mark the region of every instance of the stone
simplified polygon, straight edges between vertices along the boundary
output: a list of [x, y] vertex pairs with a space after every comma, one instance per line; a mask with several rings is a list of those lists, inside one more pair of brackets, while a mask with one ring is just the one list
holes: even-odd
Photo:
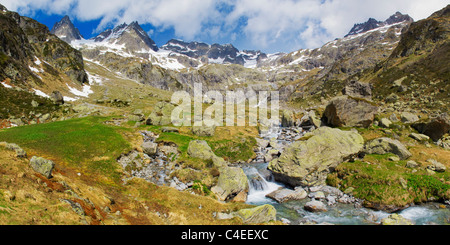
[[381, 220], [381, 225], [414, 225], [414, 223], [410, 220], [409, 220], [398, 214], [392, 214], [388, 216], [388, 217]]
[[393, 93], [386, 97], [385, 102], [388, 103], [394, 103], [398, 101], [399, 97], [399, 96]]
[[427, 136], [427, 135], [415, 133], [412, 133], [408, 136], [416, 140], [421, 142], [425, 142], [429, 140], [431, 138]]
[[35, 171], [41, 174], [48, 179], [52, 177], [52, 171], [55, 165], [53, 161], [45, 159], [41, 157], [33, 156], [30, 161], [30, 165], [34, 171]]
[[397, 156], [391, 156], [387, 159], [390, 161], [396, 162], [400, 161], [400, 158]]
[[302, 200], [306, 198], [307, 197], [307, 193], [303, 188], [299, 187], [298, 187], [294, 190], [283, 188], [279, 189], [268, 194], [266, 196], [280, 203], [281, 203], [293, 200]]
[[21, 148], [17, 148], [19, 149], [15, 149], [16, 157], [21, 158], [26, 158], [27, 156], [27, 155], [26, 151]]
[[150, 156], [152, 156], [156, 154], [158, 150], [158, 144], [157, 144], [153, 142], [144, 142], [141, 146], [142, 149], [144, 153]]
[[428, 165], [427, 168], [428, 169], [429, 169], [436, 172], [445, 172], [446, 170], [446, 166], [441, 163], [433, 159], [429, 159], [426, 161], [430, 163], [429, 167]]
[[198, 136], [205, 137], [209, 137], [214, 136], [216, 128], [216, 126], [193, 126], [192, 129], [192, 133]]
[[332, 171], [341, 163], [348, 159], [352, 158], [363, 150], [364, 139], [357, 132], [351, 131], [344, 131], [337, 129], [326, 127], [322, 127], [312, 132], [308, 133], [304, 136], [302, 141], [297, 141], [287, 146], [279, 158], [270, 162], [268, 168], [273, 174], [276, 180], [294, 186], [306, 186], [325, 185], [326, 175]]
[[428, 136], [435, 142], [437, 142], [443, 136], [450, 131], [450, 116], [446, 113], [444, 113], [438, 116], [439, 117], [434, 118], [427, 123], [417, 123], [412, 125], [413, 129], [414, 128], [420, 133], [424, 134]]
[[382, 118], [379, 122], [379, 126], [380, 126], [384, 128], [388, 128], [390, 127], [392, 123], [389, 119], [385, 118]]
[[215, 155], [214, 153], [206, 141], [200, 140], [192, 140], [194, 141], [190, 141], [187, 152], [188, 152], [188, 155], [194, 158], [198, 158], [204, 160], [211, 160], [213, 159]]
[[240, 210], [235, 213], [235, 216], [242, 218], [243, 222], [246, 224], [260, 224], [265, 223], [276, 220], [276, 210], [272, 205], [266, 204], [265, 205], [254, 207], [256, 208], [242, 209]]
[[167, 133], [179, 133], [179, 129], [178, 128], [170, 127], [163, 127], [161, 128], [162, 132]]
[[437, 141], [437, 145], [447, 150], [450, 150], [450, 136], [445, 136], [443, 137], [439, 140]]
[[299, 125], [299, 126], [304, 127], [313, 126], [316, 128], [318, 128], [322, 126], [322, 122], [320, 118], [316, 115], [315, 111], [311, 110], [301, 118]]
[[64, 104], [64, 98], [62, 94], [58, 91], [53, 91], [50, 95], [50, 97], [54, 104], [60, 105]]
[[282, 111], [281, 118], [281, 123], [282, 127], [290, 127], [294, 126], [294, 113], [290, 110], [286, 109]]
[[304, 207], [305, 210], [312, 212], [326, 212], [328, 210], [326, 206], [323, 202], [315, 200], [313, 200], [311, 201], [306, 203]]
[[165, 102], [158, 102], [155, 106], [154, 110], [152, 112], [146, 121], [147, 126], [148, 125], [152, 125], [163, 126], [170, 125], [172, 122], [171, 118], [172, 112], [175, 108], [173, 104]]
[[381, 138], [380, 138], [372, 140], [366, 143], [364, 152], [367, 154], [377, 154], [384, 155], [382, 154], [392, 153], [396, 155], [402, 160], [408, 159], [408, 158], [412, 156], [412, 155], [400, 141], [392, 139], [385, 137]]
[[409, 124], [414, 123], [418, 121], [419, 121], [419, 120], [418, 116], [412, 113], [408, 112], [403, 112], [401, 115], [401, 121], [404, 123]]
[[397, 114], [391, 114], [388, 119], [393, 122], [398, 122], [399, 120], [396, 115]]
[[342, 91], [343, 95], [348, 95], [352, 97], [362, 98], [367, 100], [371, 100], [372, 98], [372, 86], [369, 84], [356, 81], [351, 81], [350, 83], [346, 85]]
[[32, 107], [37, 108], [35, 107], [39, 107], [39, 103], [34, 100], [33, 99], [31, 103]]
[[412, 160], [408, 160], [405, 166], [405, 167], [410, 168], [415, 168], [419, 167], [419, 164], [416, 162]]
[[217, 196], [219, 200], [224, 201], [232, 198], [238, 194], [243, 191], [247, 192], [249, 187], [248, 184], [248, 179], [244, 172], [242, 168], [236, 167], [225, 167], [220, 169], [220, 175], [218, 179], [217, 185], [211, 188], [211, 191]]
[[334, 99], [328, 104], [323, 114], [323, 121], [332, 126], [337, 127], [362, 127], [366, 128], [370, 126], [374, 122], [375, 115], [378, 111], [378, 107], [373, 104], [373, 103], [363, 99], [358, 98], [354, 98], [347, 96], [342, 96]]

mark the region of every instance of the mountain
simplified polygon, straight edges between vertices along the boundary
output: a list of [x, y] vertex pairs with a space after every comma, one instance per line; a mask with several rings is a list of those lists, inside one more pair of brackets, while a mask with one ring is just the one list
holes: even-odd
[[256, 67], [257, 62], [261, 59], [268, 56], [260, 51], [256, 51], [248, 50], [240, 51], [231, 44], [219, 45], [221, 44], [214, 44], [210, 45], [205, 43], [199, 42], [185, 42], [181, 40], [172, 39], [162, 46], [161, 49], [185, 55], [192, 58], [198, 59], [204, 63], [233, 64], [237, 64], [242, 65], [248, 67]]
[[51, 33], [56, 35], [57, 36], [62, 40], [68, 43], [70, 43], [75, 40], [79, 40], [83, 39], [83, 37], [78, 30], [71, 21], [69, 17], [70, 16], [65, 16], [62, 20], [56, 23], [55, 24], [51, 30]]
[[92, 39], [96, 42], [109, 44], [116, 45], [123, 45], [127, 51], [132, 52], [144, 52], [149, 50], [158, 51], [158, 48], [154, 41], [153, 41], [137, 22], [133, 22], [129, 24], [124, 23], [118, 26], [113, 29], [109, 29], [101, 33], [97, 36]]
[[84, 69], [83, 58], [80, 52], [69, 45], [51, 33], [46, 26], [30, 18], [21, 16], [14, 12], [9, 11], [4, 7], [0, 5], [0, 43], [3, 43], [0, 47], [0, 81], [8, 80], [13, 84], [25, 87], [32, 87], [33, 85], [42, 86], [51, 82], [67, 80], [81, 84], [88, 83], [88, 79]]
[[364, 23], [356, 24], [354, 26], [350, 31], [345, 37], [346, 37], [363, 33], [382, 27], [399, 23], [406, 22], [413, 22], [413, 19], [408, 15], [404, 15], [400, 12], [396, 12], [396, 13], [383, 22], [381, 21], [377, 21], [377, 20], [373, 18], [369, 18], [369, 20], [368, 21]]

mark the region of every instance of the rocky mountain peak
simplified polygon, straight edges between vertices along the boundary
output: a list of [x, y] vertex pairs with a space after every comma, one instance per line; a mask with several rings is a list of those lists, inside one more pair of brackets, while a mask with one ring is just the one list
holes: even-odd
[[97, 36], [92, 39], [96, 42], [105, 42], [122, 45], [125, 45], [126, 48], [131, 51], [137, 51], [146, 50], [150, 49], [154, 51], [158, 51], [158, 47], [155, 43], [142, 28], [137, 21], [135, 21], [129, 24], [124, 23], [115, 27], [113, 30], [109, 29], [101, 33]]
[[367, 22], [356, 24], [354, 26], [350, 31], [345, 37], [352, 36], [350, 35], [355, 35], [367, 32], [368, 31], [373, 30], [377, 28], [389, 25], [391, 25], [404, 22], [412, 23], [414, 20], [408, 15], [404, 15], [400, 12], [396, 12], [396, 13], [383, 22], [381, 21], [377, 21], [377, 20], [373, 18], [369, 18]]
[[52, 34], [54, 34], [64, 41], [68, 43], [70, 43], [75, 40], [79, 40], [83, 39], [83, 37], [80, 33], [78, 29], [75, 27], [70, 19], [70, 17], [66, 15], [58, 22], [54, 25], [51, 31]]

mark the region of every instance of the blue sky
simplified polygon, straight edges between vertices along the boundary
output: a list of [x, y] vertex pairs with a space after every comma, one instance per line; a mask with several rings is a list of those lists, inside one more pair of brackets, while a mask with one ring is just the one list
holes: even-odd
[[448, 4], [447, 0], [309, 0], [107, 0], [0, 0], [8, 9], [37, 20], [50, 28], [65, 15], [69, 15], [84, 37], [88, 39], [104, 30], [125, 22], [138, 21], [159, 47], [172, 38], [176, 38], [188, 41], [199, 41], [209, 43], [231, 43], [241, 50], [247, 49], [260, 50], [267, 53], [284, 52], [289, 52], [304, 48], [317, 48], [329, 41], [342, 37], [349, 32], [355, 23], [365, 22], [368, 18], [372, 17], [378, 20], [384, 20], [397, 11], [408, 14], [416, 20], [422, 19], [443, 8]]

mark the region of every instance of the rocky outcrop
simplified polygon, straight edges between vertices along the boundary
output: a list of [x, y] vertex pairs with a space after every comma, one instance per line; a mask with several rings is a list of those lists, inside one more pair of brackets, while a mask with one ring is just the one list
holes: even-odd
[[366, 143], [364, 152], [367, 154], [383, 154], [392, 153], [396, 155], [402, 160], [408, 159], [408, 158], [412, 156], [412, 155], [408, 150], [400, 141], [389, 138], [383, 137], [384, 138], [380, 138], [372, 140]]
[[336, 127], [368, 127], [374, 122], [375, 115], [378, 111], [378, 107], [371, 102], [359, 98], [355, 98], [348, 96], [342, 96], [334, 99], [328, 104], [323, 114], [323, 120], [330, 125]]
[[30, 161], [30, 165], [33, 169], [35, 171], [41, 174], [45, 177], [47, 178], [51, 178], [52, 176], [52, 172], [55, 165], [53, 161], [45, 159], [41, 157], [39, 157], [33, 156]]
[[444, 113], [438, 116], [439, 117], [434, 118], [427, 123], [421, 123], [413, 124], [412, 126], [421, 133], [426, 135], [430, 137], [435, 142], [439, 140], [443, 136], [450, 131], [450, 116], [446, 113]]
[[70, 17], [66, 15], [66, 16], [54, 25], [51, 31], [51, 33], [57, 36], [62, 40], [68, 43], [70, 43], [75, 40], [79, 40], [83, 39], [83, 37], [80, 33], [78, 29], [75, 27], [70, 19]]
[[356, 132], [350, 131], [344, 131], [327, 127], [322, 127], [314, 131], [305, 135], [303, 140], [295, 142], [287, 146], [279, 158], [271, 161], [268, 168], [272, 171], [276, 180], [294, 186], [305, 186], [324, 185], [327, 174], [334, 170], [340, 163], [353, 157], [363, 150], [364, 142], [363, 137]]

